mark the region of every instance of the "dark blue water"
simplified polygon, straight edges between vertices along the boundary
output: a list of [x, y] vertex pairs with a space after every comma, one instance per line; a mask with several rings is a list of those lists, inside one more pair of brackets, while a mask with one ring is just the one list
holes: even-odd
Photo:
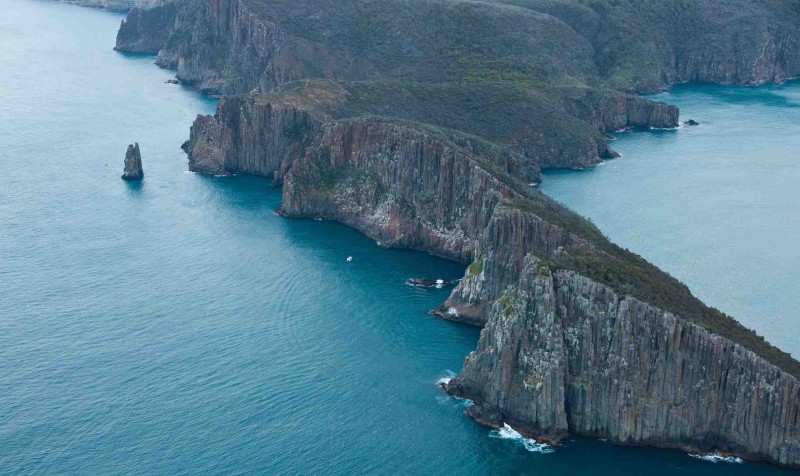
[[[447, 290], [419, 290], [402, 284], [410, 276], [456, 278], [464, 268], [418, 253], [383, 250], [353, 230], [328, 222], [285, 220], [273, 215], [281, 194], [256, 177], [212, 178], [188, 174], [180, 145], [195, 114], [212, 112], [215, 103], [164, 81], [172, 75], [152, 65], [153, 58], [123, 56], [110, 50], [121, 16], [49, 2], [4, 0], [0, 26], [0, 474], [460, 474], [627, 475], [766, 474], [779, 472], [763, 465], [708, 463], [675, 451], [615, 448], [599, 441], [573, 440], [549, 454], [527, 450], [522, 442], [479, 427], [463, 415], [464, 404], [441, 394], [435, 381], [459, 369], [465, 355], [476, 346], [479, 331], [432, 318], [426, 312], [447, 297]], [[126, 145], [135, 140], [141, 144], [146, 175], [142, 184], [125, 184], [119, 177]]]
[[682, 86], [653, 98], [680, 105], [682, 119], [695, 118], [702, 125], [670, 131], [622, 133], [612, 145], [623, 154], [622, 158], [582, 172], [552, 172], [544, 175], [543, 190], [595, 222], [612, 240], [642, 255], [683, 281], [704, 301], [732, 315], [781, 348], [800, 358], [800, 161], [800, 81], [791, 83], [750, 88], [705, 85]]

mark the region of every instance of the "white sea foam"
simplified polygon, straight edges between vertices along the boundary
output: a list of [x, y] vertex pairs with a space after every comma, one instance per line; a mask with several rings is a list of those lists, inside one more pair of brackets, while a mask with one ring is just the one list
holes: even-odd
[[689, 456], [695, 458], [714, 463], [720, 463], [718, 462], [729, 463], [742, 464], [744, 461], [740, 458], [733, 456], [726, 456], [715, 454], [706, 455], [694, 454], [689, 454]]
[[552, 453], [556, 450], [552, 446], [537, 442], [531, 438], [526, 438], [507, 424], [506, 424], [501, 428], [491, 431], [490, 436], [494, 438], [514, 440], [519, 442], [527, 450], [531, 452], [541, 453], [545, 454]]
[[436, 385], [440, 386], [448, 384], [455, 376], [454, 372], [448, 369], [447, 371], [446, 369], [445, 375], [436, 380]]

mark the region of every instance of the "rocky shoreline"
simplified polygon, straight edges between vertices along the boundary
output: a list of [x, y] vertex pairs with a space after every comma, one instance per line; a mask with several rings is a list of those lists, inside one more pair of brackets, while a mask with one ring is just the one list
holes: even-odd
[[[614, 56], [607, 50], [615, 35], [635, 33], [621, 23], [631, 11], [611, 5], [593, 10], [578, 2], [564, 2], [560, 10], [550, 2], [447, 3], [419, 1], [420, 12], [395, 11], [398, 18], [377, 14], [369, 2], [331, 2], [329, 15], [314, 16], [314, 2], [267, 2], [252, 0], [177, 1], [156, 9], [132, 11], [119, 30], [116, 50], [157, 53], [159, 65], [176, 68], [178, 80], [208, 93], [223, 95], [215, 115], [197, 117], [185, 146], [191, 170], [213, 174], [245, 173], [269, 177], [283, 186], [282, 216], [332, 219], [353, 227], [386, 246], [421, 250], [469, 265], [464, 277], [437, 313], [447, 319], [484, 327], [477, 349], [467, 357], [461, 374], [445, 385], [448, 393], [473, 400], [470, 416], [492, 427], [507, 424], [523, 434], [555, 444], [569, 434], [608, 439], [615, 444], [677, 448], [704, 454], [718, 452], [800, 469], [800, 363], [730, 317], [701, 303], [681, 283], [637, 256], [610, 243], [594, 226], [535, 189], [542, 167], [588, 167], [615, 155], [604, 135], [623, 127], [678, 127], [679, 111], [673, 106], [629, 95], [626, 91], [651, 91], [685, 80], [743, 84], [780, 80], [800, 74], [800, 42], [796, 34], [799, 18], [778, 4], [741, 10], [734, 25], [719, 25], [717, 14], [743, 6], [707, 0], [694, 10], [674, 12], [669, 3], [640, 3], [636, 17], [677, 20], [686, 38], [711, 38], [715, 41], [668, 40], [666, 51], [653, 52], [654, 65], [634, 53]], [[440, 51], [427, 36], [409, 27], [400, 35], [393, 21], [408, 21], [407, 14], [423, 25], [433, 13], [441, 30], [457, 25], [456, 35], [477, 49]], [[659, 45], [671, 25], [654, 24], [650, 36], [631, 39], [635, 45]], [[752, 33], [752, 48], [732, 47], [733, 26]], [[500, 49], [483, 41], [487, 31], [499, 31]], [[391, 54], [402, 50], [410, 62]]]

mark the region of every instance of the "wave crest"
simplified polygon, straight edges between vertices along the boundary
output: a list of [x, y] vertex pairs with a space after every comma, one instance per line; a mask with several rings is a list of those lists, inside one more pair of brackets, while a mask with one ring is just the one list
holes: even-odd
[[689, 456], [698, 459], [714, 463], [720, 463], [718, 462], [729, 463], [742, 464], [744, 461], [740, 458], [733, 456], [725, 456], [717, 454], [702, 455], [698, 454], [691, 454], [690, 452]]
[[553, 453], [555, 450], [552, 446], [542, 443], [536, 442], [535, 440], [525, 437], [508, 425], [504, 423], [504, 427], [491, 431], [490, 436], [494, 438], [514, 440], [519, 442], [527, 451], [545, 454]]

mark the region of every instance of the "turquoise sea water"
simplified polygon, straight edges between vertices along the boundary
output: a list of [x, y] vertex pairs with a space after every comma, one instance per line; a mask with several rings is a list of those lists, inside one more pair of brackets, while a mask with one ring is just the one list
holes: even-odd
[[[47, 2], [4, 0], [0, 24], [0, 474], [352, 474], [725, 475], [779, 474], [779, 470], [756, 464], [708, 463], [675, 451], [616, 448], [602, 442], [574, 439], [549, 454], [528, 450], [522, 442], [478, 426], [463, 415], [463, 403], [443, 395], [435, 381], [460, 368], [464, 356], [475, 347], [479, 331], [432, 318], [426, 312], [447, 297], [447, 290], [420, 290], [402, 284], [407, 277], [460, 277], [463, 267], [418, 253], [382, 250], [355, 231], [330, 222], [284, 220], [272, 214], [281, 197], [264, 179], [203, 177], [186, 172], [186, 160], [179, 148], [196, 113], [211, 113], [215, 102], [164, 82], [172, 74], [152, 66], [153, 57], [120, 55], [111, 50], [120, 15]], [[125, 147], [134, 140], [141, 144], [146, 176], [141, 185], [120, 181]]]
[[615, 242], [636, 252], [687, 284], [700, 299], [730, 314], [793, 356], [800, 358], [800, 81], [791, 83], [750, 88], [709, 85], [680, 86], [653, 98], [680, 106], [682, 120], [693, 118], [702, 124], [677, 130], [620, 133], [612, 144], [624, 157], [584, 171], [561, 171], [546, 173], [541, 189], [592, 220]]

